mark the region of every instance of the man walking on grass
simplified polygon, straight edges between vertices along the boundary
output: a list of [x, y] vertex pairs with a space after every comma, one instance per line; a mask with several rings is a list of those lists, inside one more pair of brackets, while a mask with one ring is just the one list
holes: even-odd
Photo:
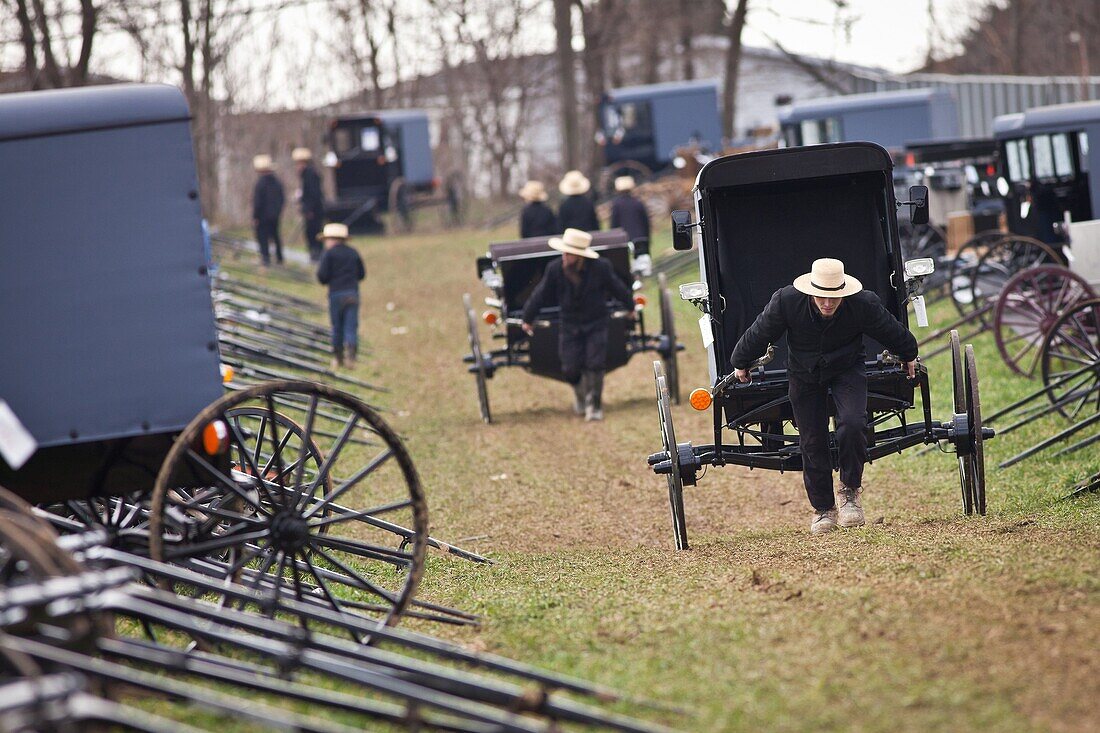
[[529, 336], [534, 334], [533, 322], [542, 306], [556, 301], [561, 310], [559, 350], [563, 375], [574, 388], [574, 411], [589, 421], [603, 420], [602, 392], [606, 361], [609, 320], [608, 299], [617, 300], [633, 313], [633, 295], [630, 289], [615, 272], [612, 265], [591, 248], [592, 234], [575, 229], [566, 229], [562, 237], [549, 239], [549, 247], [562, 252], [562, 257], [548, 264], [541, 280], [526, 302], [522, 316], [522, 328]]
[[359, 298], [358, 283], [365, 278], [364, 264], [357, 251], [347, 244], [349, 233], [346, 224], [330, 223], [325, 226], [321, 234], [325, 249], [318, 266], [317, 277], [320, 283], [328, 286], [330, 318], [332, 329], [333, 369], [355, 365], [357, 355]]
[[[864, 290], [859, 280], [845, 273], [842, 261], [829, 258], [814, 260], [811, 271], [774, 293], [766, 307], [740, 338], [730, 358], [739, 382], [750, 382], [748, 366], [786, 333], [787, 337], [789, 398], [800, 438], [804, 483], [814, 514], [811, 523], [811, 534], [824, 534], [840, 527], [857, 527], [866, 524], [861, 501], [863, 468], [866, 461], [867, 387], [862, 336], [871, 336], [904, 362], [910, 378], [915, 376], [917, 344], [912, 334], [884, 307], [875, 293]], [[841, 484], [839, 496], [834, 499], [827, 399], [830, 395], [835, 405], [836, 436]]]

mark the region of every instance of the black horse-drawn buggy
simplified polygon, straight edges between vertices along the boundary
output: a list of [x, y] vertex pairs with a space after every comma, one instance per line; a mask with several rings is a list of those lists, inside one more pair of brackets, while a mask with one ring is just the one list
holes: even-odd
[[[564, 381], [559, 352], [560, 309], [555, 301], [541, 309], [534, 324], [534, 334], [530, 337], [522, 330], [521, 315], [527, 300], [541, 280], [547, 265], [562, 254], [548, 246], [550, 237], [535, 237], [491, 244], [488, 252], [477, 260], [477, 273], [484, 285], [493, 292], [485, 301], [488, 308], [478, 319], [469, 294], [463, 296], [471, 353], [464, 356], [469, 372], [475, 375], [481, 415], [486, 424], [491, 421], [487, 383], [499, 368], [517, 366], [543, 377]], [[677, 352], [684, 347], [677, 343], [669, 289], [662, 274], [658, 282], [660, 330], [657, 334], [646, 329], [646, 299], [642, 294], [635, 295], [633, 317], [630, 311], [609, 301], [610, 320], [606, 366], [608, 371], [624, 366], [635, 353], [650, 351], [658, 353], [668, 375], [670, 399], [679, 403]], [[632, 270], [633, 246], [623, 229], [592, 233], [592, 249], [611, 262], [614, 270], [624, 283], [636, 290], [641, 287]], [[478, 320], [492, 327], [492, 338], [504, 341], [503, 347], [487, 350], [482, 346]]]
[[[751, 383], [737, 383], [730, 360], [734, 346], [777, 290], [810, 269], [813, 260], [823, 257], [839, 258], [903, 325], [908, 325], [906, 305], [913, 300], [919, 321], [923, 320], [921, 282], [935, 267], [929, 258], [902, 263], [890, 155], [876, 144], [855, 142], [754, 152], [716, 159], [700, 170], [695, 189], [697, 224], [686, 210], [673, 212], [673, 239], [678, 250], [692, 247], [692, 229], [699, 228], [701, 281], [680, 286], [680, 295], [705, 313], [711, 387], [692, 391], [689, 401], [696, 410], [712, 409], [714, 443], [701, 445], [678, 441], [674, 429], [668, 376], [660, 362], [654, 363], [663, 449], [648, 458], [653, 470], [667, 478], [676, 548], [688, 548], [683, 498], [683, 487], [696, 485], [701, 469], [729, 464], [783, 471], [801, 471], [802, 459], [788, 395], [785, 336], [753, 364]], [[933, 421], [927, 371], [921, 364], [911, 380], [899, 360], [867, 336], [865, 346], [868, 387], [868, 460], [872, 461], [922, 443], [946, 442], [957, 454], [965, 513], [985, 511], [983, 442], [994, 434], [982, 425], [975, 356], [971, 345], [962, 348], [955, 334], [952, 345], [954, 414], [946, 422]], [[927, 222], [927, 189], [916, 185], [910, 192], [911, 217], [915, 223]], [[916, 421], [908, 418], [918, 392], [922, 408]], [[838, 458], [834, 431], [829, 437], [834, 466]]]

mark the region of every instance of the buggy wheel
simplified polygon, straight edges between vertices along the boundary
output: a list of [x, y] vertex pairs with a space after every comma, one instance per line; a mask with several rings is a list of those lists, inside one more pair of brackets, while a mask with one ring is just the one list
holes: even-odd
[[487, 373], [478, 330], [477, 321], [472, 305], [470, 294], [464, 294], [463, 301], [467, 322], [469, 343], [475, 367], [475, 376], [478, 395], [479, 407], [482, 419], [487, 424], [491, 423], [491, 414], [487, 386]]
[[992, 315], [987, 312], [981, 312], [983, 307], [991, 304], [1000, 294], [1013, 275], [1030, 267], [1047, 264], [1064, 264], [1063, 259], [1047, 245], [1035, 239], [1028, 237], [1009, 235], [1002, 238], [989, 246], [985, 253], [980, 256], [970, 273], [969, 287], [971, 312], [976, 312], [982, 325], [989, 327], [993, 325]]
[[670, 471], [666, 476], [668, 485], [669, 499], [676, 550], [689, 550], [683, 499], [683, 486], [677, 445], [671, 411], [670, 395], [661, 361], [654, 361], [654, 369], [659, 419], [663, 446], [671, 465]]
[[407, 233], [412, 231], [414, 226], [411, 196], [408, 184], [403, 177], [398, 177], [390, 185], [388, 197], [389, 210], [398, 228], [402, 231]]
[[1004, 286], [995, 306], [993, 323], [995, 341], [1004, 361], [1014, 372], [1029, 378], [1034, 377], [1040, 363], [1042, 353], [1041, 348], [1044, 336], [1061, 314], [1077, 302], [1096, 297], [1089, 283], [1077, 274], [1059, 265], [1038, 265], [1016, 273]]
[[[269, 599], [264, 609], [274, 614], [283, 596], [370, 616], [381, 625], [393, 625], [412, 600], [422, 573], [428, 533], [427, 507], [416, 470], [401, 441], [370, 407], [350, 395], [316, 383], [277, 380], [228, 394], [207, 407], [180, 433], [156, 478], [150, 512], [150, 553], [152, 558], [248, 585]], [[394, 525], [409, 527], [414, 537], [406, 546]], [[366, 509], [349, 509], [346, 504], [352, 501]]]
[[973, 510], [984, 516], [986, 512], [984, 453], [979, 385], [974, 348], [970, 343], [965, 346], [965, 368], [966, 402], [969, 430], [970, 451], [969, 456], [971, 479], [970, 483]]
[[[952, 386], [953, 412], [960, 415], [967, 413], [967, 403], [963, 352], [958, 332], [953, 329], [950, 333], [950, 345], [952, 361]], [[960, 486], [962, 496], [964, 513], [968, 515], [972, 514], [974, 505], [973, 486], [973, 467], [968, 456], [969, 440], [964, 444], [956, 443], [959, 470]]]
[[991, 230], [976, 234], [959, 248], [951, 261], [948, 269], [947, 282], [952, 302], [961, 317], [968, 315], [977, 307], [973, 303], [973, 295], [971, 285], [971, 278], [978, 261], [991, 245], [1005, 237], [1004, 233], [998, 230]]
[[661, 358], [663, 364], [670, 397], [673, 404], [680, 405], [680, 386], [678, 368], [678, 353], [676, 328], [670, 291], [665, 273], [661, 271], [658, 275], [658, 292], [661, 317], [661, 339], [663, 348], [660, 352]]
[[1100, 411], [1100, 298], [1078, 302], [1059, 316], [1044, 337], [1041, 359], [1041, 373], [1048, 397], [1059, 413], [1071, 420], [1077, 421], [1083, 410], [1090, 409]]

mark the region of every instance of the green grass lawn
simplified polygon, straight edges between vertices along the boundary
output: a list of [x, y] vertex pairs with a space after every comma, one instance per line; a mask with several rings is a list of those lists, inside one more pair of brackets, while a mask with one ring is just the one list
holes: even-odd
[[[420, 596], [484, 614], [484, 625], [477, 630], [415, 626], [468, 644], [681, 707], [683, 714], [624, 704], [623, 710], [690, 731], [821, 730], [900, 731], [957, 730], [1096, 730], [1100, 656], [1100, 508], [1096, 495], [1059, 504], [1069, 485], [1100, 468], [1100, 449], [1051, 460], [1047, 454], [1002, 471], [995, 465], [1060, 427], [1061, 420], [1050, 418], [987, 445], [988, 517], [962, 517], [955, 456], [911, 451], [870, 465], [865, 480], [868, 527], [813, 539], [807, 534], [810, 513], [799, 475], [714, 467], [686, 496], [691, 552], [674, 552], [663, 478], [652, 475], [644, 459], [660, 446], [649, 357], [639, 357], [607, 378], [605, 423], [585, 424], [570, 413], [567, 387], [514, 369], [502, 369], [489, 383], [495, 423], [486, 427], [479, 419], [474, 382], [459, 360], [468, 349], [461, 295], [485, 296], [473, 264], [488, 242], [515, 236], [507, 227], [358, 239], [366, 263], [361, 332], [371, 350], [358, 375], [387, 385], [386, 418], [404, 435], [427, 490], [433, 534], [495, 558], [491, 567], [431, 556]], [[1037, 387], [1005, 369], [989, 335], [976, 339], [983, 408], [988, 413]], [[683, 394], [709, 381], [693, 308], [677, 301]], [[686, 402], [673, 410], [679, 439], [710, 443], [710, 415], [691, 411]], [[949, 417], [950, 370], [947, 356], [929, 360], [936, 416]], [[323, 302], [320, 288], [289, 281], [280, 285]], [[944, 305], [932, 313], [942, 322], [950, 316]], [[654, 240], [667, 242], [667, 225]]]

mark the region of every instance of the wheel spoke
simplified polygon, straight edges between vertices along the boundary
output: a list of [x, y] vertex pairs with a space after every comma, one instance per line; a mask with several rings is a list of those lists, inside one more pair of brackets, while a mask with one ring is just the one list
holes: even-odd
[[356, 485], [364, 478], [381, 466], [393, 455], [392, 449], [388, 448], [372, 459], [369, 463], [341, 485], [323, 497], [303, 514], [304, 518], [308, 519], [341, 496]]
[[314, 547], [313, 551], [318, 554], [328, 562], [339, 568], [349, 579], [356, 581], [345, 584], [371, 592], [386, 600], [392, 604], [396, 605], [397, 599], [393, 593], [379, 587], [373, 583], [367, 580], [354, 570], [328, 552], [318, 547]]
[[359, 418], [358, 414], [353, 414], [346, 422], [333, 446], [325, 457], [316, 477], [311, 483], [307, 494], [297, 506], [299, 510], [305, 502], [312, 501], [315, 496], [318, 486], [326, 480], [332, 467], [349, 438]]
[[271, 514], [262, 506], [262, 502], [256, 502], [234, 481], [208, 462], [193, 449], [187, 448], [187, 455], [240, 498], [252, 505], [256, 506], [257, 510], [266, 514]]
[[405, 499], [363, 510], [343, 512], [318, 520], [309, 522], [310, 528], [318, 528], [344, 522], [361, 519], [365, 517], [372, 516], [413, 506], [413, 501]]

